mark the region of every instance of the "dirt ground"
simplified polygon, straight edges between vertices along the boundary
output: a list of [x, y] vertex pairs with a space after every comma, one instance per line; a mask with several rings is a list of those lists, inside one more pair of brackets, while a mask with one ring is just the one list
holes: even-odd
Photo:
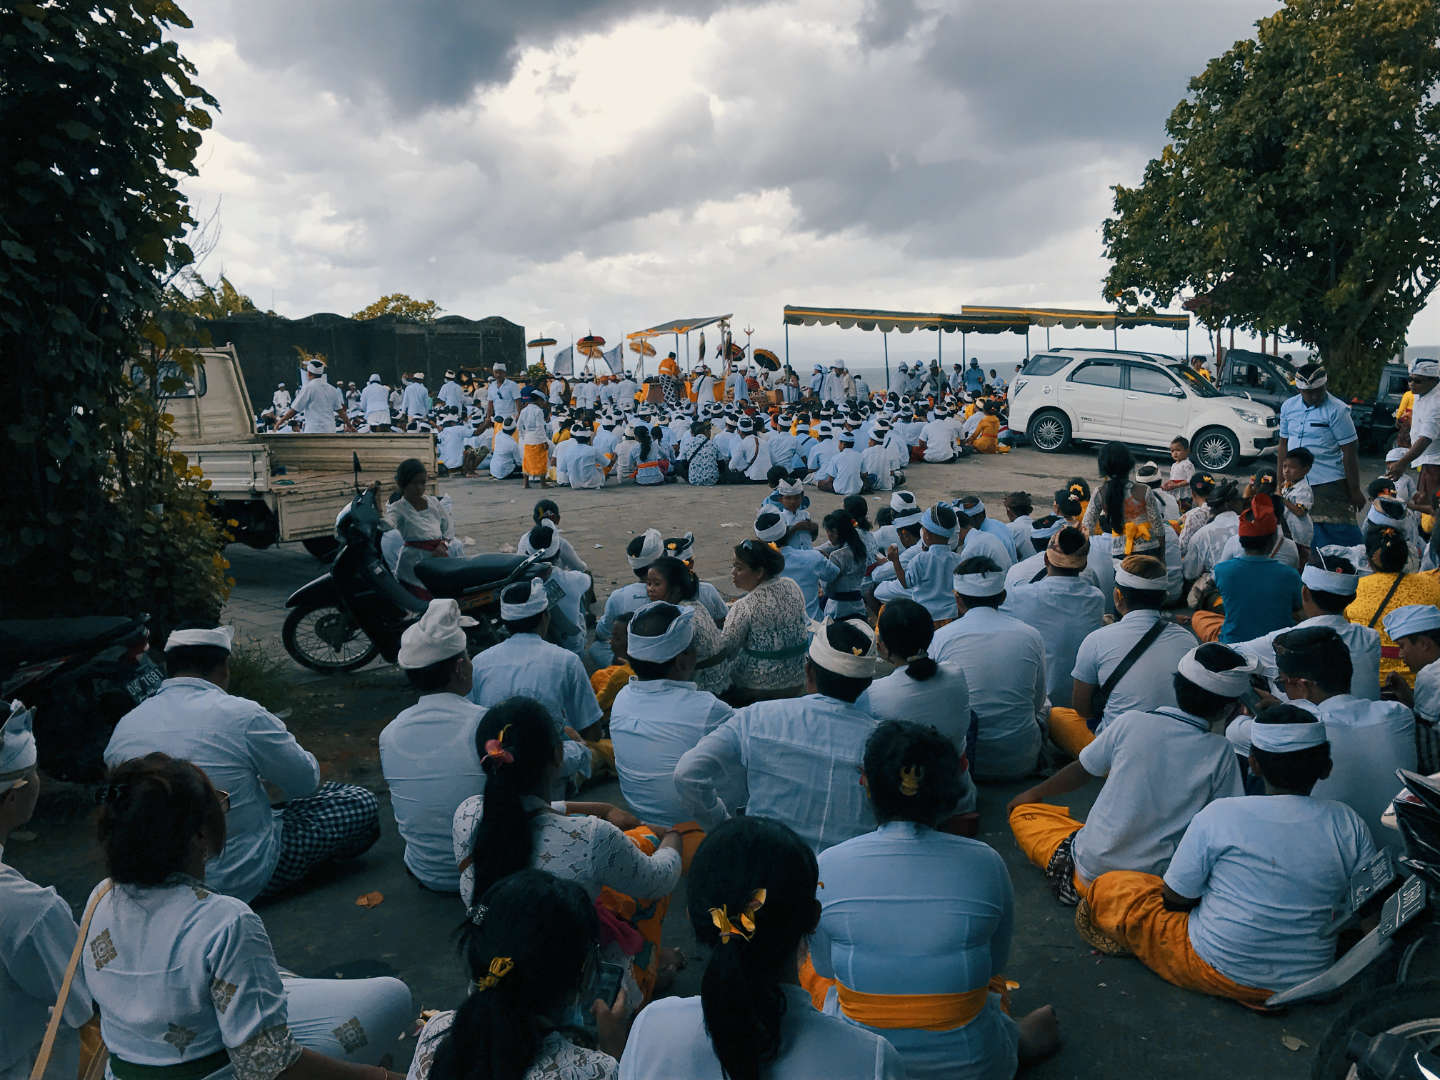
[[[1268, 1017], [1171, 987], [1132, 960], [1103, 957], [1089, 949], [1073, 931], [1071, 911], [1053, 901], [1040, 872], [1021, 859], [1005, 825], [1004, 805], [1024, 784], [1006, 784], [981, 789], [982, 838], [1005, 857], [1016, 889], [1017, 928], [1007, 975], [1021, 983], [1013, 1002], [1020, 1013], [1050, 1001], [1057, 1009], [1066, 1043], [1059, 1056], [1027, 1073], [1043, 1080], [1086, 1077], [1296, 1077], [1308, 1074], [1309, 1058], [1332, 1018], [1357, 995]], [[418, 1008], [449, 1008], [460, 1001], [466, 984], [449, 935], [463, 914], [458, 898], [427, 892], [405, 873], [387, 799], [383, 801], [383, 840], [364, 857], [297, 894], [260, 907], [281, 964], [303, 975], [341, 977], [395, 974], [412, 986]], [[529, 526], [532, 503], [544, 494], [562, 506], [564, 532], [593, 570], [598, 597], [633, 579], [622, 552], [629, 537], [651, 525], [667, 536], [696, 533], [698, 571], [728, 597], [736, 595], [728, 576], [731, 547], [745, 537], [765, 489], [753, 487], [694, 489], [681, 485], [586, 492], [521, 490], [517, 482], [446, 480], [440, 489], [454, 500], [458, 533], [475, 552], [509, 549]], [[327, 778], [363, 784], [384, 793], [375, 743], [379, 730], [414, 699], [399, 671], [379, 661], [346, 676], [319, 676], [285, 657], [279, 634], [285, 595], [325, 569], [295, 544], [267, 551], [228, 551], [237, 585], [226, 616], [270, 659], [282, 710], [301, 742], [321, 758]], [[103, 872], [93, 846], [92, 809], [80, 793], [53, 786], [43, 794], [36, 820], [6, 846], [6, 860], [78, 906]], [[1095, 476], [1093, 452], [1050, 456], [1023, 449], [1011, 454], [911, 470], [911, 486], [923, 503], [963, 493], [978, 493], [997, 515], [1004, 491], [1027, 489], [1043, 507], [1070, 475]], [[684, 919], [683, 884], [666, 919], [666, 938], [691, 957], [674, 990], [683, 995], [697, 992], [703, 957]], [[813, 492], [811, 514], [817, 519], [840, 500]], [[621, 802], [612, 782], [588, 790], [585, 797]], [[385, 903], [370, 909], [355, 906], [355, 898], [372, 890], [384, 893]], [[1072, 810], [1082, 816], [1096, 794], [1093, 788], [1072, 797]]]

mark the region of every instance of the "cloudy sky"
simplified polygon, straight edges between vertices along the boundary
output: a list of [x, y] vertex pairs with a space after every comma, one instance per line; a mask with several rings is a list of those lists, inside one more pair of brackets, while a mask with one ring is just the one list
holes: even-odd
[[[1192, 75], [1279, 5], [1273, 0], [1086, 0], [776, 0], [191, 0], [183, 48], [222, 107], [188, 189], [203, 216], [218, 211], [219, 240], [205, 267], [286, 316], [353, 311], [383, 293], [403, 291], [472, 318], [496, 313], [563, 341], [590, 331], [609, 337], [681, 316], [735, 312], [735, 328], [755, 327], [754, 344], [782, 350], [784, 303], [954, 311], [966, 303], [1095, 307], [1104, 270], [1099, 234], [1113, 182], [1133, 183], [1163, 141], [1163, 122]], [[880, 363], [880, 335], [792, 327], [790, 353], [796, 364], [842, 355], [864, 365]], [[935, 335], [890, 335], [891, 362], [934, 356]], [[984, 361], [1018, 360], [1024, 344], [1009, 336], [968, 340]], [[1181, 352], [1183, 334], [1135, 330], [1121, 344]], [[1411, 342], [1440, 342], [1440, 305], [1432, 304], [1414, 326]], [[1053, 343], [1108, 345], [1109, 333], [1055, 331]], [[945, 337], [945, 360], [959, 359], [959, 338]]]

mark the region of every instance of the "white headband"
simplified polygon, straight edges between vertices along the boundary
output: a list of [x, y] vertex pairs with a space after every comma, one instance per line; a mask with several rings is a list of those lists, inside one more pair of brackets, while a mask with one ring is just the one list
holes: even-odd
[[1123, 587], [1146, 591], [1167, 591], [1168, 587], [1166, 578], [1145, 578], [1125, 570], [1121, 567], [1116, 567], [1114, 573], [1115, 585]]
[[982, 573], [963, 574], [954, 574], [952, 583], [954, 591], [962, 596], [981, 598], [998, 595], [1005, 590], [1006, 573], [1002, 571]]
[[1179, 674], [1198, 687], [1225, 698], [1238, 698], [1251, 688], [1251, 676], [1259, 672], [1259, 664], [1255, 655], [1237, 650], [1230, 650], [1245, 661], [1240, 667], [1218, 672], [1205, 667], [1197, 658], [1199, 646], [1180, 658], [1177, 668]]
[[229, 625], [212, 628], [198, 628], [173, 630], [167, 639], [164, 652], [179, 647], [196, 646], [219, 647], [229, 653], [232, 649], [235, 629]]
[[12, 788], [37, 764], [37, 749], [32, 729], [33, 711], [17, 700], [11, 702], [9, 718], [0, 727], [0, 795]]
[[863, 623], [853, 620], [847, 621], [864, 635], [868, 643], [866, 650], [862, 652], [842, 652], [828, 644], [828, 629], [831, 624], [828, 620], [821, 623], [811, 623], [812, 636], [808, 651], [808, 658], [818, 666], [837, 675], [854, 678], [873, 679], [890, 673], [893, 669], [891, 665], [877, 655], [873, 633]]
[[1297, 374], [1295, 380], [1296, 387], [1301, 390], [1324, 388], [1328, 383], [1328, 373], [1322, 368], [1308, 379]]
[[946, 539], [953, 538], [956, 526], [946, 526], [937, 520], [934, 514], [934, 507], [925, 509], [921, 517], [921, 524], [928, 531]]
[[777, 513], [775, 522], [768, 527], [762, 528], [758, 522], [758, 518], [753, 530], [757, 539], [769, 543], [778, 543], [785, 535], [787, 527]]
[[560, 550], [560, 531], [552, 524], [548, 526], [551, 536], [550, 544], [542, 550], [535, 547], [530, 538], [532, 533], [526, 532], [517, 546], [517, 554], [524, 556], [538, 553], [542, 559], [548, 559], [554, 557]]
[[1250, 730], [1251, 748], [1276, 753], [1287, 753], [1328, 744], [1326, 726], [1318, 720], [1310, 723], [1252, 723]]
[[646, 530], [642, 535], [641, 553], [637, 556], [625, 555], [632, 570], [637, 570], [646, 568], [663, 554], [663, 537], [657, 529], [652, 528]]
[[548, 609], [548, 597], [542, 580], [534, 577], [530, 584], [530, 591], [528, 599], [521, 603], [512, 603], [505, 601], [503, 592], [500, 609], [502, 621], [518, 621], [541, 614]]
[[396, 662], [403, 669], [420, 669], [467, 652], [465, 628], [477, 625], [475, 619], [462, 616], [456, 599], [431, 599], [425, 612], [403, 632]]
[[[643, 661], [661, 663], [671, 661], [690, 647], [695, 632], [693, 609], [669, 604], [662, 601], [648, 604], [636, 611], [631, 621], [627, 637], [626, 651], [631, 658]], [[647, 613], [661, 607], [676, 608], [679, 614], [661, 635], [650, 637], [641, 636], [634, 630], [635, 622]]]
[[323, 361], [315, 360], [306, 361], [305, 368], [308, 373], [315, 374], [324, 374], [326, 370], [326, 366]]
[[1379, 526], [1403, 529], [1405, 525], [1404, 519], [1392, 517], [1382, 511], [1379, 507], [1372, 504], [1368, 511], [1366, 519], [1367, 523]]
[[783, 479], [778, 482], [776, 490], [778, 495], [785, 496], [803, 495], [804, 491], [804, 483], [798, 480]]
[[1358, 575], [1326, 570], [1308, 563], [1301, 573], [1302, 582], [1313, 591], [1336, 595], [1354, 597], [1358, 591]]

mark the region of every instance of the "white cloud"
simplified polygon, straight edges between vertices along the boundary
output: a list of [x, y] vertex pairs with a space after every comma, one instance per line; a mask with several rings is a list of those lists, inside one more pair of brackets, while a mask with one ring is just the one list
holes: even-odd
[[[422, 0], [399, 6], [368, 0], [235, 0], [202, 13], [181, 43], [224, 108], [205, 144], [200, 175], [186, 186], [203, 211], [218, 204], [222, 234], [211, 261], [259, 303], [290, 315], [355, 310], [384, 292], [405, 291], [472, 318], [496, 312], [559, 338], [592, 330], [610, 336], [678, 316], [735, 311], [737, 326], [757, 326], [755, 344], [781, 347], [784, 302], [944, 310], [981, 302], [1097, 307], [1104, 269], [1099, 234], [1113, 182], [1133, 182], [1162, 139], [1162, 122], [1192, 74], [1275, 5], [1275, 0], [1078, 4], [1041, 0], [1011, 6], [882, 0], [784, 0], [766, 4], [665, 6], [664, 0], [477, 2]], [[878, 336], [796, 328], [790, 342], [797, 363], [841, 354], [880, 357]], [[933, 341], [891, 335], [892, 360], [933, 356]], [[1021, 354], [1019, 338], [969, 342], [996, 361]], [[1134, 331], [1131, 344], [1179, 351], [1184, 341], [1166, 332]], [[1440, 341], [1440, 314], [1431, 305], [1411, 339]], [[1064, 340], [1101, 343], [1082, 332]]]

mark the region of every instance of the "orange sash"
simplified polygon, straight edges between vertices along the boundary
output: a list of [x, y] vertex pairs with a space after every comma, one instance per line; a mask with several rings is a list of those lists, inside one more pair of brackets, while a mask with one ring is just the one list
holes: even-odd
[[1005, 994], [1009, 986], [1003, 976], [995, 976], [987, 986], [963, 993], [935, 994], [866, 994], [851, 989], [837, 982], [836, 987], [839, 1007], [847, 1018], [872, 1028], [947, 1031], [965, 1026], [978, 1017], [986, 1006], [991, 992]]

